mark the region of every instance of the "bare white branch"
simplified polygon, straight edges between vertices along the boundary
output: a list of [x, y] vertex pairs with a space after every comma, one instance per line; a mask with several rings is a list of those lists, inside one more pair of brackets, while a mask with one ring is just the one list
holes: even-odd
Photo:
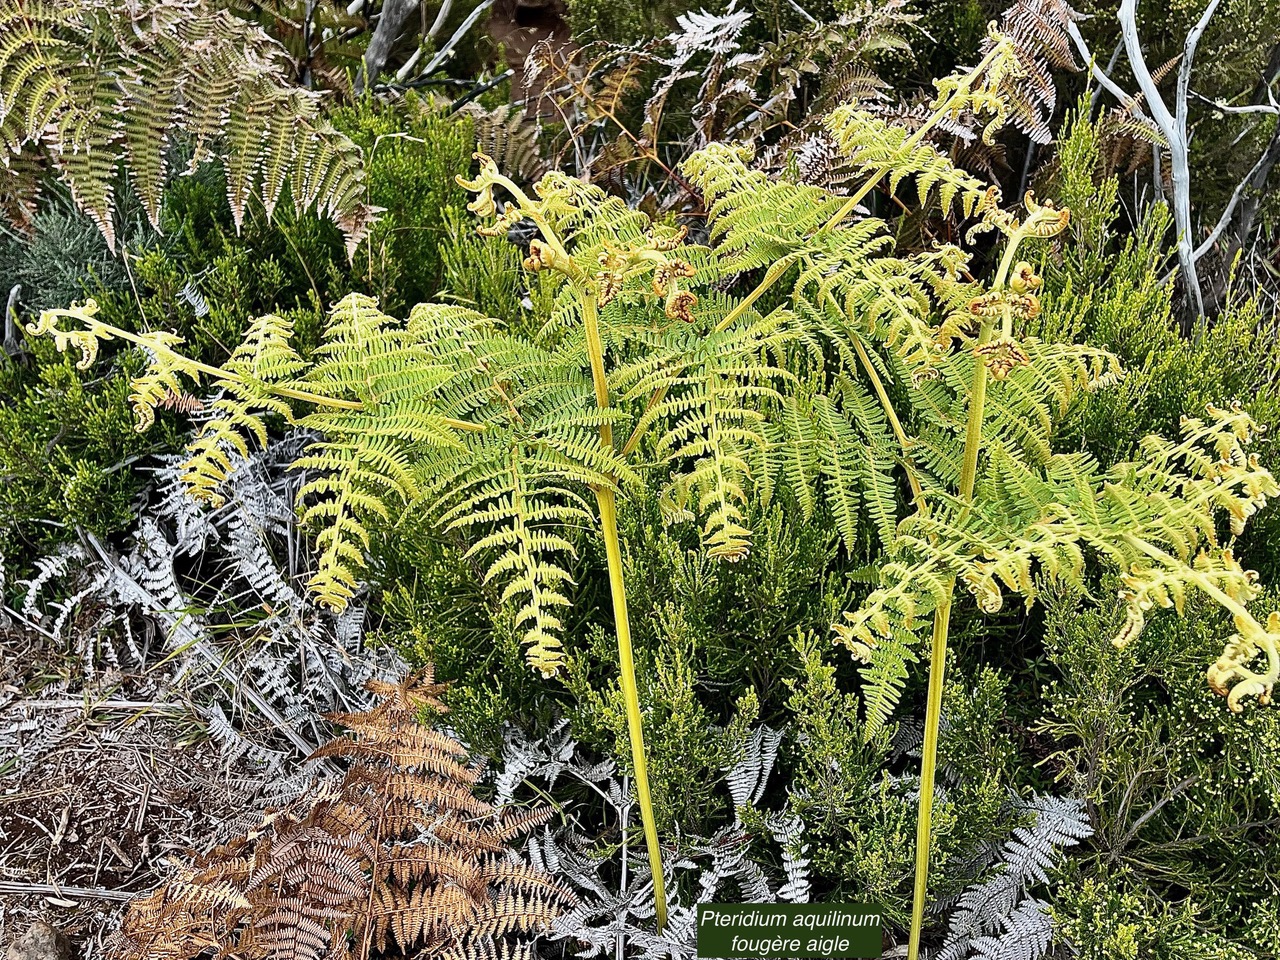
[[[1265, 180], [1264, 169], [1269, 170], [1276, 162], [1276, 149], [1274, 145], [1265, 151], [1251, 170], [1235, 189], [1217, 223], [1206, 239], [1194, 250], [1193, 256], [1197, 261], [1210, 250], [1230, 224], [1237, 207], [1250, 189], [1259, 189], [1259, 180]], [[1280, 128], [1276, 132], [1280, 136]]]
[[1143, 54], [1136, 21], [1136, 0], [1122, 0], [1117, 16], [1130, 65], [1154, 122], [1167, 141], [1172, 177], [1172, 205], [1178, 237], [1178, 260], [1188, 292], [1198, 316], [1204, 314], [1204, 303], [1192, 241], [1189, 153], [1189, 135], [1187, 127], [1189, 85], [1196, 47], [1221, 0], [1212, 0], [1187, 37], [1179, 70], [1174, 111], [1170, 110], [1160, 93]]
[[1102, 88], [1108, 91], [1123, 105], [1127, 106], [1133, 103], [1135, 99], [1116, 84], [1097, 64], [1085, 40], [1075, 22], [1069, 20], [1066, 24], [1066, 29], [1083, 61], [1088, 65], [1092, 75], [1098, 82]]

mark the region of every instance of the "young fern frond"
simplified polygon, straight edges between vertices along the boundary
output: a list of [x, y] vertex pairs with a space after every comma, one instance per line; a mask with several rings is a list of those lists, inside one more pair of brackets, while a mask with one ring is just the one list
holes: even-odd
[[[135, 336], [97, 320], [98, 304], [91, 297], [82, 304], [73, 304], [69, 308], [43, 311], [36, 322], [28, 324], [28, 331], [35, 336], [47, 335], [53, 337], [58, 352], [65, 352], [72, 348], [79, 350], [82, 356], [75, 366], [81, 370], [88, 369], [96, 361], [100, 343], [120, 339], [140, 347], [148, 354], [150, 361], [147, 372], [133, 380], [130, 401], [137, 418], [136, 430], [143, 432], [155, 422], [155, 409], [169, 396], [187, 393], [183, 379], [199, 383], [201, 376], [218, 375], [221, 370], [188, 359], [173, 349], [183, 343], [182, 338], [166, 332], [155, 332]], [[69, 320], [75, 325], [65, 330], [59, 325], [62, 320]]]
[[[1218, 518], [1225, 513], [1235, 534], [1280, 486], [1245, 448], [1255, 428], [1243, 410], [1210, 407], [1207, 419], [1187, 418], [1180, 443], [1150, 436], [1142, 446], [1147, 459], [1103, 471], [1085, 454], [1055, 454], [1043, 465], [1032, 465], [998, 443], [990, 442], [986, 474], [979, 480], [974, 503], [934, 496], [929, 510], [905, 519], [898, 530], [898, 550], [905, 559], [883, 568], [884, 585], [836, 629], [840, 637], [864, 658], [896, 626], [910, 630], [921, 615], [936, 609], [950, 577], [964, 585], [987, 614], [1001, 610], [1007, 591], [1020, 595], [1029, 606], [1038, 598], [1041, 579], [1062, 579], [1081, 587], [1088, 557], [1119, 567], [1128, 618], [1116, 644], [1126, 644], [1139, 634], [1150, 610], [1171, 607], [1182, 610], [1187, 594], [1198, 589], [1224, 605], [1235, 617], [1237, 629], [1268, 656], [1277, 638], [1243, 609], [1259, 590], [1216, 536]], [[1269, 696], [1268, 681], [1243, 672], [1214, 682], [1237, 711], [1244, 696]], [[874, 716], [878, 724], [887, 719], [887, 713]]]
[[[213, 386], [224, 390], [224, 395], [207, 406], [216, 414], [207, 421], [187, 448], [190, 457], [185, 465], [183, 479], [194, 498], [218, 506], [223, 502], [218, 490], [233, 468], [232, 456], [249, 457], [251, 437], [264, 447], [267, 441], [267, 429], [262, 415], [274, 414], [293, 421], [292, 410], [287, 402], [266, 392], [268, 384], [286, 382], [306, 366], [290, 343], [293, 334], [292, 323], [272, 314], [254, 320], [223, 368], [230, 376], [215, 378]], [[156, 388], [172, 389], [161, 375], [156, 382]]]
[[767, 444], [764, 412], [780, 398], [779, 385], [793, 376], [772, 360], [793, 338], [784, 317], [757, 318], [741, 327], [696, 338], [674, 337], [641, 361], [621, 370], [618, 379], [626, 389], [623, 400], [634, 400], [661, 392], [661, 398], [648, 405], [635, 424], [641, 433], [655, 426], [654, 453], [672, 467], [672, 480], [664, 496], [673, 504], [691, 504], [693, 516], [701, 520], [703, 540], [709, 555], [732, 561], [742, 558], [750, 547], [750, 532], [744, 525], [744, 512], [751, 498], [752, 451]]

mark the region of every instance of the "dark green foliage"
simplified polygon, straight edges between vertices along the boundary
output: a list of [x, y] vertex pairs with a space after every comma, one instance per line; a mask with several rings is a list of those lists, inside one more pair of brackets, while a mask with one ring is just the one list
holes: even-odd
[[450, 246], [462, 232], [457, 229], [468, 199], [454, 179], [470, 172], [475, 141], [472, 126], [466, 118], [448, 117], [429, 101], [411, 94], [393, 107], [369, 99], [334, 112], [333, 124], [364, 150], [367, 167], [368, 202], [385, 210], [357, 252], [352, 267], [352, 283], [345, 292], [355, 289], [377, 296], [384, 311], [399, 317], [415, 304], [433, 299], [441, 288], [445, 270], [442, 246]]
[[429, 527], [408, 517], [392, 528], [381, 530], [373, 549], [374, 602], [370, 621], [372, 642], [391, 644], [414, 665], [434, 663], [437, 677], [454, 684], [444, 698], [450, 709], [450, 724], [475, 753], [496, 759], [501, 753], [504, 725], [513, 724], [522, 729], [546, 730], [562, 697], [547, 697], [548, 685], [528, 668], [512, 612], [501, 607], [497, 591], [483, 584], [483, 567], [465, 558], [465, 544], [436, 537]]
[[[841, 573], [835, 535], [828, 517], [805, 523], [779, 505], [751, 510], [747, 519], [755, 533], [754, 550], [734, 565], [707, 558], [700, 550], [694, 524], [665, 525], [654, 498], [636, 501], [623, 517], [629, 603], [636, 640], [641, 704], [646, 712], [646, 741], [651, 746], [650, 771], [660, 822], [668, 819], [686, 830], [707, 829], [724, 800], [713, 795], [710, 778], [699, 777], [697, 770], [715, 771], [732, 764], [727, 752], [739, 741], [738, 731], [756, 717], [774, 727], [794, 722], [790, 686], [802, 669], [791, 646], [796, 630], [825, 634], [834, 612], [851, 599], [850, 584]], [[594, 557], [592, 580], [579, 579], [579, 596], [595, 589], [600, 600], [587, 635], [570, 639], [566, 646], [574, 655], [567, 684], [575, 699], [575, 728], [581, 740], [627, 755], [620, 695], [607, 679], [616, 661], [602, 557]]]
[[630, 43], [663, 34], [671, 29], [676, 16], [688, 7], [680, 1], [651, 4], [637, 4], [616, 0], [567, 0], [570, 24], [576, 38], [580, 40], [608, 40], [621, 43]]
[[[884, 727], [865, 737], [862, 703], [823, 655], [825, 644], [812, 634], [796, 633], [793, 648], [803, 673], [790, 683], [795, 761], [791, 806], [805, 821], [816, 876], [815, 900], [822, 902], [872, 902], [883, 906], [891, 923], [902, 925], [910, 913], [916, 821], [918, 734], [913, 748], [911, 735]], [[1002, 838], [1008, 829], [1004, 810], [1015, 766], [1013, 745], [1003, 728], [1001, 705], [1008, 693], [1005, 679], [989, 669], [970, 679], [952, 674], [943, 708], [948, 721], [940, 748], [943, 784], [933, 810], [934, 840], [931, 858], [930, 899], [954, 895], [973, 879], [968, 863], [981, 846]]]
[[1190, 902], [1175, 905], [1162, 901], [1102, 870], [1097, 877], [1083, 878], [1075, 877], [1062, 883], [1056, 890], [1051, 910], [1058, 939], [1073, 946], [1080, 960], [1137, 960], [1157, 956], [1163, 960], [1244, 960], [1258, 956], [1254, 952], [1200, 926], [1197, 904]]
[[944, 75], [954, 69], [958, 64], [975, 62], [980, 45], [985, 36], [987, 24], [994, 19], [1008, 6], [1003, 3], [993, 3], [989, 0], [941, 0], [914, 6], [921, 15], [919, 39], [913, 39], [913, 48], [917, 54], [918, 70], [913, 79], [926, 84], [931, 77]]
[[[1134, 922], [1139, 953], [1089, 953], [1085, 956], [1201, 956], [1156, 948], [1177, 929], [1200, 931], [1208, 944], [1216, 937], [1275, 954], [1274, 926], [1245, 927], [1238, 918], [1274, 916], [1274, 894], [1266, 866], [1280, 836], [1280, 776], [1273, 761], [1280, 746], [1280, 713], [1270, 709], [1230, 715], [1204, 683], [1201, 668], [1225, 629], [1218, 612], [1205, 610], [1185, 620], [1162, 616], [1131, 647], [1117, 651], [1108, 640], [1120, 618], [1081, 606], [1079, 597], [1060, 595], [1049, 602], [1046, 650], [1060, 677], [1045, 690], [1046, 714], [1040, 730], [1058, 746], [1046, 763], [1064, 787], [1085, 798], [1095, 834], [1079, 868], [1088, 881], [1068, 896], [1066, 909], [1084, 918], [1080, 929], [1091, 928], [1090, 911], [1118, 911], [1097, 934], [1123, 941], [1122, 925]], [[1145, 891], [1145, 901], [1132, 899], [1131, 891]]]
[[[273, 225], [256, 215], [247, 216], [242, 237], [234, 234], [221, 177], [208, 167], [196, 176], [177, 179], [167, 193], [159, 237], [144, 226], [121, 237], [121, 256], [112, 256], [89, 218], [55, 203], [39, 219], [32, 243], [10, 253], [14, 280], [23, 284], [18, 319], [32, 319], [34, 310], [93, 296], [107, 321], [128, 330], [169, 329], [188, 339], [197, 358], [218, 363], [228, 356], [249, 317], [268, 309], [319, 316], [319, 298], [343, 277], [342, 235], [331, 224], [281, 211]], [[146, 365], [140, 352], [116, 352], [110, 364], [83, 373], [42, 341], [25, 340], [26, 357], [5, 361], [0, 380], [3, 432], [0, 442], [0, 551], [17, 571], [83, 526], [102, 536], [128, 528], [133, 518], [132, 499], [147, 480], [147, 456], [180, 449], [185, 431], [178, 416], [164, 416], [162, 429], [140, 436], [127, 402], [130, 380]], [[197, 293], [209, 310], [201, 317], [183, 289]]]
[[474, 232], [474, 219], [469, 212], [450, 209], [446, 218], [448, 241], [439, 248], [443, 276], [441, 296], [489, 316], [502, 319], [510, 331], [532, 337], [550, 315], [556, 287], [554, 278], [546, 274], [530, 274], [522, 268], [522, 261], [527, 251], [503, 238], [480, 236]]
[[[0, 235], [0, 295], [6, 298], [13, 285], [22, 285], [20, 303], [34, 311], [64, 305], [84, 295], [86, 282], [109, 290], [127, 285], [128, 278], [121, 260], [110, 251], [99, 229], [88, 216], [77, 210], [65, 196], [55, 192], [33, 220], [31, 236], [27, 237], [6, 233]], [[151, 230], [129, 232], [124, 242], [131, 249], [150, 238]]]
[[692, 524], [665, 527], [655, 501], [639, 505], [626, 516], [629, 597], [638, 636], [656, 643], [675, 634], [686, 635], [699, 651], [700, 671], [712, 689], [726, 689], [732, 698], [752, 686], [760, 696], [766, 721], [776, 724], [788, 695], [785, 682], [799, 670], [790, 643], [795, 630], [825, 631], [837, 612], [853, 600], [849, 583], [839, 572], [837, 539], [830, 518], [821, 514], [808, 523], [776, 503], [768, 508], [753, 507], [747, 520], [757, 535], [753, 550], [743, 559], [731, 565], [704, 557], [698, 549], [697, 530]]
[[135, 519], [133, 498], [139, 487], [132, 465], [150, 453], [175, 448], [181, 435], [169, 421], [144, 438], [133, 431], [133, 416], [126, 403], [130, 375], [140, 372], [142, 364], [132, 357], [121, 357], [115, 368], [92, 380], [74, 369], [72, 358], [59, 355], [43, 343], [33, 346], [36, 355], [19, 361], [0, 358], [0, 513], [0, 552], [16, 570], [23, 570], [22, 559], [43, 555], [54, 543], [70, 538], [78, 524], [100, 535], [128, 527]]
[[[729, 802], [718, 787], [717, 772], [728, 770], [737, 759], [736, 752], [748, 728], [759, 718], [759, 700], [750, 688], [732, 705], [725, 722], [705, 704], [707, 700], [723, 704], [724, 696], [708, 696], [704, 674], [707, 655], [676, 615], [659, 626], [659, 637], [637, 652], [640, 703], [645, 716], [645, 739], [658, 828], [669, 834], [676, 828], [695, 835], [710, 835], [723, 821]], [[593, 680], [585, 664], [594, 664], [602, 675], [617, 659], [616, 640], [599, 627], [593, 630], [580, 656], [571, 661], [566, 683], [575, 700], [575, 729], [622, 761], [624, 771], [630, 770], [626, 720], [622, 695], [617, 685]]]

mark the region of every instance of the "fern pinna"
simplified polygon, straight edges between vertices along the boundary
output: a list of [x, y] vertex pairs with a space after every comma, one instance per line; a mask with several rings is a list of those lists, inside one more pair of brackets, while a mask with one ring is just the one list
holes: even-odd
[[283, 199], [333, 218], [346, 235], [349, 255], [365, 234], [376, 211], [367, 205], [360, 149], [321, 117], [319, 96], [290, 85], [283, 64], [285, 52], [259, 27], [203, 0], [66, 0], [59, 2], [0, 0], [0, 150], [6, 170], [0, 184], [0, 213], [21, 227], [33, 216], [43, 167], [51, 166], [114, 248], [115, 191], [120, 164], [125, 161], [131, 185], [153, 227], [160, 228], [160, 203], [178, 130], [194, 142], [191, 167], [214, 155], [223, 158], [229, 202], [237, 227], [255, 196], [269, 216]]
[[192, 862], [175, 880], [130, 903], [112, 952], [120, 959], [185, 960], [213, 952], [247, 958], [362, 960], [391, 952], [449, 960], [528, 960], [534, 956], [530, 939], [576, 905], [576, 897], [549, 874], [513, 857], [512, 841], [549, 818], [550, 809], [496, 809], [471, 792], [480, 772], [459, 743], [420, 722], [422, 711], [444, 711], [430, 669], [395, 684], [371, 680], [369, 687], [383, 701], [369, 711], [329, 717], [349, 730], [313, 755], [350, 757], [353, 765], [339, 780], [322, 784], [281, 809], [268, 811], [247, 830]]
[[[1079, 579], [1090, 560], [1120, 568], [1132, 638], [1148, 613], [1198, 589], [1231, 612], [1237, 629], [1208, 678], [1235, 710], [1251, 695], [1267, 701], [1280, 670], [1280, 615], [1261, 623], [1246, 608], [1258, 588], [1217, 537], [1217, 517], [1225, 510], [1234, 531], [1280, 487], [1245, 449], [1254, 427], [1241, 410], [1227, 406], [1186, 422], [1181, 440], [1148, 440], [1142, 461], [1103, 471], [1085, 455], [1056, 452], [1053, 428], [1070, 407], [1121, 378], [1120, 365], [1108, 352], [1079, 344], [1042, 342], [1019, 329], [1041, 310], [1035, 265], [1017, 258], [1024, 242], [1050, 239], [1067, 226], [1069, 214], [1027, 195], [1023, 214], [1003, 207], [999, 191], [927, 144], [928, 132], [957, 117], [984, 117], [988, 137], [1020, 110], [1025, 70], [1019, 45], [993, 29], [978, 67], [941, 80], [929, 118], [907, 131], [850, 103], [828, 115], [826, 129], [861, 183], [849, 196], [765, 175], [744, 149], [715, 144], [687, 159], [680, 172], [707, 200], [711, 246], [695, 244], [587, 183], [550, 172], [527, 194], [484, 156], [469, 187], [485, 233], [532, 232], [526, 269], [555, 276], [556, 307], [538, 335], [525, 338], [462, 306], [420, 305], [400, 324], [354, 294], [333, 308], [320, 350], [307, 362], [292, 350], [288, 326], [273, 316], [256, 321], [240, 351], [220, 369], [191, 363], [168, 334], [134, 335], [99, 323], [92, 304], [46, 313], [33, 328], [91, 356], [101, 338], [126, 338], [149, 351], [152, 361], [134, 396], [144, 423], [158, 400], [193, 379], [223, 391], [193, 447], [188, 477], [196, 494], [214, 500], [231, 451], [244, 450], [269, 412], [310, 427], [324, 437], [302, 462], [318, 476], [303, 489], [301, 509], [319, 530], [320, 558], [313, 585], [324, 602], [341, 607], [356, 588], [370, 521], [405, 506], [431, 511], [442, 525], [465, 532], [525, 630], [532, 665], [550, 675], [562, 664], [562, 612], [571, 600], [572, 527], [596, 528], [606, 548], [638, 794], [656, 883], [663, 877], [649, 799], [616, 517], [618, 500], [657, 482], [670, 521], [696, 523], [707, 553], [731, 563], [752, 548], [747, 505], [780, 497], [804, 512], [828, 515], [850, 551], [872, 530], [884, 548], [877, 589], [837, 627], [837, 638], [866, 663], [864, 694], [872, 733], [890, 717], [930, 620], [930, 685], [923, 766], [913, 956], [917, 955], [923, 911], [942, 678], [955, 586], [963, 584], [989, 612], [1011, 591], [1033, 603], [1039, 577]], [[937, 204], [1001, 238], [999, 264], [986, 285], [969, 279], [970, 253], [956, 245], [898, 255], [885, 222], [857, 212], [870, 192], [911, 183], [921, 205]]]

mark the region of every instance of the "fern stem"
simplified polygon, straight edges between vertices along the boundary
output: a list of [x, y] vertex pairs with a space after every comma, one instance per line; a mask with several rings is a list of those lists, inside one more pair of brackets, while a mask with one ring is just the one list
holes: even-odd
[[793, 257], [785, 257], [770, 266], [762, 280], [747, 297], [740, 301], [722, 320], [715, 328], [716, 332], [722, 332], [727, 329], [749, 308], [772, 287], [775, 282], [781, 277], [797, 258]]
[[661, 853], [648, 776], [642, 719], [639, 702], [617, 524], [615, 494], [610, 488], [596, 489], [596, 494], [607, 557], [619, 654], [620, 674], [635, 778], [636, 792], [653, 880], [657, 927], [660, 932], [667, 924], [667, 905]]
[[[886, 164], [877, 168], [872, 177], [853, 195], [842, 206], [822, 227], [820, 232], [826, 232], [832, 229], [849, 216], [892, 168], [892, 164]], [[928, 124], [921, 129], [927, 129]]]
[[[951, 576], [943, 601], [935, 610], [933, 627], [919, 797], [913, 906], [907, 960], [918, 960], [925, 908], [931, 844], [931, 821], [935, 787], [937, 748], [939, 735], [950, 619], [956, 580]], [[963, 501], [971, 503], [975, 486], [985, 409], [987, 368], [978, 357], [969, 402], [965, 444], [959, 494]], [[980, 347], [990, 339], [994, 321], [982, 323], [977, 342]], [[1003, 283], [1003, 275], [997, 278], [997, 285]]]
[[[593, 293], [585, 293], [582, 302], [584, 330], [595, 395], [598, 408], [602, 410], [609, 408], [610, 404], [608, 385], [604, 363], [604, 353], [603, 342], [599, 334], [597, 302]], [[612, 425], [606, 421], [600, 425], [599, 430], [603, 443], [607, 446], [613, 446]]]
[[653, 391], [640, 418], [621, 451], [621, 456], [625, 458], [630, 456], [639, 444], [645, 431], [644, 419], [646, 415], [664, 399], [669, 389], [669, 384], [664, 383]]
[[922, 755], [921, 780], [918, 815], [913, 905], [908, 952], [908, 960], [918, 960], [924, 910], [927, 894], [931, 836], [931, 826], [937, 751], [945, 676], [946, 656], [952, 600], [955, 582], [953, 577], [945, 600], [935, 610], [931, 646], [929, 683]]
[[901, 449], [903, 454], [903, 465], [913, 495], [913, 499], [919, 508], [924, 506], [923, 493], [909, 453], [910, 441], [898, 417], [884, 385], [868, 355], [860, 337], [855, 335], [851, 339], [862, 366], [875, 391]]
[[[973, 387], [971, 391], [963, 461], [960, 482], [960, 498], [971, 503], [976, 481], [977, 465], [981, 444], [981, 435], [984, 416], [985, 398], [987, 382], [987, 368], [980, 358], [976, 362]], [[992, 324], [984, 324], [978, 340], [978, 346], [984, 345], [990, 338]]]
[[[642, 717], [640, 709], [617, 522], [616, 497], [612, 487], [595, 487], [602, 535], [605, 545], [619, 654], [619, 670], [635, 778], [636, 792], [653, 880], [657, 927], [660, 932], [667, 923], [667, 905], [661, 853], [648, 776]], [[604, 364], [603, 343], [599, 334], [597, 302], [594, 295], [586, 292], [582, 301], [585, 336], [597, 403], [602, 410], [611, 406]], [[608, 447], [613, 445], [611, 424], [604, 422], [599, 427], [602, 440]]]

